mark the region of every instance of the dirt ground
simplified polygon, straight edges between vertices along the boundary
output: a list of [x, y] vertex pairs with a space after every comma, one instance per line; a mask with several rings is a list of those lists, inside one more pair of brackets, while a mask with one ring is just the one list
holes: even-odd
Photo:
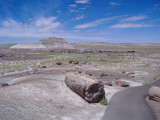
[[[111, 81], [113, 83], [117, 80], [125, 81], [132, 87], [140, 86], [144, 84], [148, 84], [158, 79], [160, 75], [160, 65], [159, 48], [156, 48], [154, 52], [152, 48], [150, 53], [149, 51], [151, 47], [142, 49], [141, 49], [134, 54], [119, 54], [115, 53], [98, 54], [100, 53], [92, 54], [76, 54], [78, 53], [64, 54], [52, 53], [48, 52], [34, 51], [25, 52], [25, 50], [15, 54], [22, 54], [18, 56], [14, 55], [10, 57], [10, 54], [6, 55], [5, 59], [1, 58], [0, 63], [0, 83], [7, 83], [10, 85], [5, 87], [0, 88], [0, 119], [3, 120], [39, 120], [43, 119], [52, 120], [100, 120], [108, 106], [106, 106], [98, 103], [94, 104], [90, 104], [88, 103], [78, 95], [73, 92], [65, 85], [64, 81], [66, 72], [73, 71], [81, 72], [85, 74], [95, 78], [105, 84], [107, 81]], [[116, 93], [127, 88], [122, 87], [114, 85], [110, 86], [105, 85], [104, 87], [107, 100], [110, 101], [111, 97]], [[69, 64], [69, 60], [79, 60], [79, 64]], [[62, 62], [62, 65], [56, 65], [56, 62]], [[103, 72], [107, 75], [101, 76]], [[14, 52], [9, 50], [9, 54], [10, 53]], [[143, 52], [145, 49], [148, 52]], [[24, 59], [27, 57], [29, 59]]]

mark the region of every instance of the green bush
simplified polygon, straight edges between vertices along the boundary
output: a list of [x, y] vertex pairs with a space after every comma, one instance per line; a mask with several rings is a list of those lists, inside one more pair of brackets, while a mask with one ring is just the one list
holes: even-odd
[[107, 105], [107, 98], [104, 97], [100, 102], [101, 105]]

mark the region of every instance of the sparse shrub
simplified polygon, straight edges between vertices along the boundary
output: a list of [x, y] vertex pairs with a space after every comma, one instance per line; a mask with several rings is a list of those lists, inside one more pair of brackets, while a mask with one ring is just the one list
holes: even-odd
[[104, 97], [100, 102], [101, 105], [107, 105], [107, 98]]

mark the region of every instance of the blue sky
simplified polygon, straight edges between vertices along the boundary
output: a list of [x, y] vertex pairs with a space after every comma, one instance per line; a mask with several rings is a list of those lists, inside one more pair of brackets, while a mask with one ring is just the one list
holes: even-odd
[[70, 42], [100, 42], [123, 43], [125, 42], [130, 43], [160, 43], [160, 0], [0, 0], [0, 43], [14, 43], [31, 42], [35, 42], [43, 38], [47, 38], [53, 36], [61, 37], [65, 39]]

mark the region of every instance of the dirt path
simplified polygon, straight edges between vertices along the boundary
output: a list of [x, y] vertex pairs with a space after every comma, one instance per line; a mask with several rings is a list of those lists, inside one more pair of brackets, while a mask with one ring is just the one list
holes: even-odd
[[112, 97], [110, 102], [109, 103], [102, 120], [156, 120], [156, 117], [155, 117], [153, 112], [150, 107], [149, 107], [145, 101], [145, 97], [148, 93], [149, 88], [152, 86], [159, 86], [160, 88], [160, 80], [157, 81], [149, 85], [144, 86], [140, 87], [130, 88], [126, 90], [121, 91], [117, 93]]

